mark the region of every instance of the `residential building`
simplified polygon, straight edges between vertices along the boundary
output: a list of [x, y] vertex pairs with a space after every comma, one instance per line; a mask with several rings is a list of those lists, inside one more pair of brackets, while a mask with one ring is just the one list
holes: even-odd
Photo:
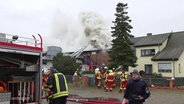
[[142, 70], [146, 72], [148, 74], [156, 73], [158, 74], [162, 74], [162, 76], [169, 77], [174, 77], [172, 78], [180, 77], [184, 77], [184, 31], [180, 32], [176, 32], [166, 33], [161, 34], [153, 35], [150, 33], [146, 35], [148, 36], [139, 37], [135, 37], [130, 39], [134, 44], [133, 48], [138, 59], [137, 60], [137, 66], [134, 68], [130, 67], [129, 70], [130, 72], [134, 69]]
[[[148, 33], [147, 36], [137, 37], [132, 38], [130, 39], [134, 44], [132, 47], [133, 51], [134, 50], [137, 57], [138, 58], [136, 64], [138, 65], [135, 67], [129, 67], [129, 72], [131, 72], [135, 69], [142, 70], [146, 72], [146, 74], [151, 74], [155, 73], [160, 74], [165, 77], [170, 77], [175, 78], [184, 77], [184, 31], [180, 31], [182, 32], [174, 32], [158, 34], [154, 34]], [[89, 70], [91, 66], [93, 69], [99, 66], [106, 65], [108, 65], [110, 58], [107, 52], [109, 50], [104, 51], [99, 49], [86, 49], [82, 51], [82, 52], [77, 58], [77, 60], [80, 60], [80, 63], [84, 64], [89, 66]], [[72, 52], [68, 52], [68, 54], [72, 54]]]
[[107, 52], [102, 50], [103, 49], [94, 49], [92, 50], [87, 50], [83, 51], [79, 57], [77, 58], [83, 61], [82, 62], [82, 63], [89, 66], [89, 70], [95, 70], [95, 68], [106, 65], [110, 64], [109, 63], [109, 59], [110, 59], [108, 54]]

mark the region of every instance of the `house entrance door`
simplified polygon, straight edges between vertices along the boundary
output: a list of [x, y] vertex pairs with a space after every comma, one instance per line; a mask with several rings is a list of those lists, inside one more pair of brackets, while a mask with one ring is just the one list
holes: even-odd
[[147, 75], [151, 75], [152, 73], [152, 64], [145, 64], [145, 72]]

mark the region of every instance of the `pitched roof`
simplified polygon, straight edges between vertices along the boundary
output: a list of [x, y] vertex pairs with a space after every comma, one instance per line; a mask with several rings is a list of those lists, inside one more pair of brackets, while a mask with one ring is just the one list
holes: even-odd
[[184, 31], [180, 32], [178, 32], [172, 33], [170, 37], [169, 38], [168, 42], [166, 46], [162, 51], [157, 53], [152, 59], [154, 61], [161, 60], [159, 61], [164, 60], [178, 60], [178, 59], [183, 52], [184, 50]]
[[136, 47], [154, 46], [162, 45], [163, 42], [167, 39], [168, 39], [168, 42], [165, 48], [161, 51], [156, 54], [152, 59], [154, 61], [159, 61], [164, 60], [162, 61], [169, 60], [178, 60], [178, 59], [183, 52], [184, 50], [184, 31], [180, 31], [182, 32], [166, 33], [154, 35], [151, 35], [142, 37], [138, 37], [130, 38], [130, 39], [134, 44], [134, 46], [130, 48], [133, 48], [135, 50]]
[[134, 47], [138, 47], [151, 46], [155, 46], [160, 45], [168, 38], [171, 33], [163, 33], [165, 34], [151, 35], [146, 36], [142, 37], [133, 38], [129, 39], [134, 43]]

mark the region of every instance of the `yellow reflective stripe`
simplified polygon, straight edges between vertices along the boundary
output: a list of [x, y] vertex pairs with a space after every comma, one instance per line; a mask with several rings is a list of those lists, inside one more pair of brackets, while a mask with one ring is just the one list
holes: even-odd
[[54, 75], [56, 83], [56, 86], [57, 92], [60, 92], [60, 88], [58, 76], [57, 77], [58, 74], [57, 73], [55, 74]]
[[52, 88], [52, 85], [49, 85], [48, 88]]
[[52, 98], [53, 95], [49, 95], [48, 98], [48, 99]]
[[121, 79], [121, 81], [126, 81], [126, 79]]
[[68, 91], [61, 91], [63, 92], [59, 92], [52, 95], [54, 96], [51, 97], [56, 98], [64, 96], [68, 96], [68, 94], [69, 96]]

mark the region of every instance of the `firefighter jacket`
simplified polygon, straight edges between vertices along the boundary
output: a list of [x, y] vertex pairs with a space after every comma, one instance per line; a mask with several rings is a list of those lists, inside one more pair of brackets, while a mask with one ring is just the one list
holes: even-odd
[[96, 77], [97, 79], [101, 79], [102, 78], [102, 74], [100, 70], [98, 70], [97, 74], [96, 72]]
[[128, 77], [128, 74], [126, 72], [122, 72], [120, 76], [121, 81], [126, 81]]
[[2, 92], [6, 92], [7, 86], [5, 82], [1, 80], [0, 81], [0, 94]]
[[55, 73], [50, 76], [49, 77], [47, 83], [48, 86], [52, 92], [52, 96], [51, 94], [52, 99], [59, 98], [59, 97], [68, 96], [69, 95], [67, 82], [65, 77], [63, 73]]
[[113, 82], [115, 79], [114, 74], [111, 72], [109, 73], [107, 78], [108, 82]]
[[105, 72], [103, 76], [105, 82], [107, 82], [108, 72]]

